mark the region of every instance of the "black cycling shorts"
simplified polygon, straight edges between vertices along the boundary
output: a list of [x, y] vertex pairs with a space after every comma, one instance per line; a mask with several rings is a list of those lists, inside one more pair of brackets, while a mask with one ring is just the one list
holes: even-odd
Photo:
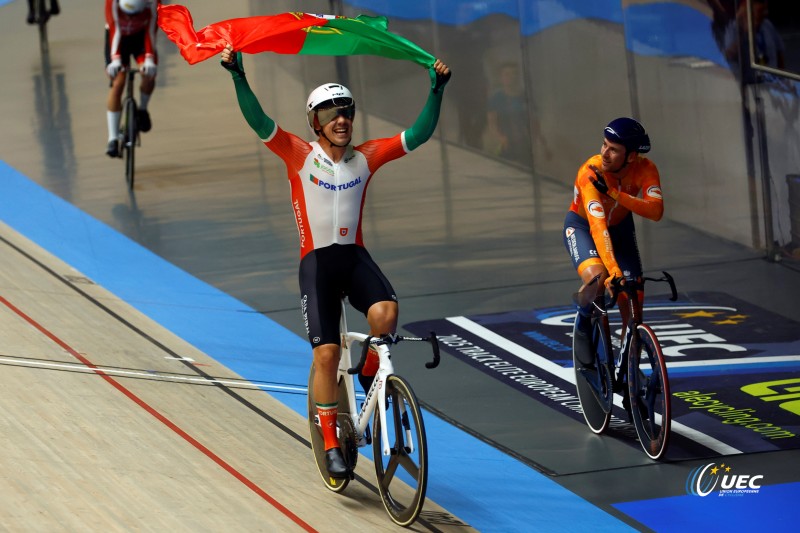
[[353, 307], [365, 315], [373, 304], [383, 301], [397, 301], [397, 297], [391, 285], [364, 247], [355, 244], [333, 245], [311, 251], [301, 260], [299, 268], [299, 280], [301, 295], [301, 308], [309, 339], [313, 348], [325, 344], [340, 344], [340, 335], [341, 299], [346, 296]]
[[[614, 256], [624, 275], [628, 278], [635, 278], [642, 275], [642, 265], [637, 243], [634, 221], [632, 214], [628, 213], [618, 225], [608, 227], [609, 233], [614, 251]], [[565, 219], [563, 236], [565, 245], [571, 257], [575, 270], [584, 260], [600, 257], [590, 231], [589, 221], [572, 211], [568, 211]]]
[[[137, 63], [143, 63], [146, 54], [145, 47], [145, 34], [147, 30], [142, 31], [126, 36], [121, 36], [120, 43], [120, 54], [122, 64], [126, 67], [130, 67], [130, 57], [133, 56]], [[105, 66], [111, 63], [111, 50], [110, 33], [108, 29], [105, 30]], [[157, 54], [154, 54], [156, 63], [158, 63], [157, 58]]]

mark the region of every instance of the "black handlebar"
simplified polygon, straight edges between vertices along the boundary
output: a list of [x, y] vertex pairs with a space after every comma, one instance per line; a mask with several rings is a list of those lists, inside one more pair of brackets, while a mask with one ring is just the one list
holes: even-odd
[[678, 296], [676, 286], [673, 278], [667, 271], [662, 271], [663, 276], [659, 278], [644, 277], [640, 280], [624, 280], [624, 278], [616, 278], [612, 280], [611, 285], [613, 288], [611, 300], [607, 304], [607, 308], [613, 307], [616, 303], [619, 293], [633, 291], [643, 288], [645, 281], [666, 282], [669, 284], [671, 291], [670, 301], [676, 301]]
[[393, 334], [389, 334], [378, 337], [368, 336], [363, 342], [361, 356], [356, 366], [347, 370], [348, 374], [353, 375], [359, 373], [365, 364], [367, 355], [370, 345], [376, 345], [386, 344], [384, 345], [396, 344], [402, 341], [427, 342], [431, 344], [433, 356], [433, 360], [425, 363], [425, 367], [429, 369], [435, 368], [439, 365], [440, 359], [440, 353], [438, 339], [435, 332], [431, 331], [429, 337], [412, 337]]
[[666, 282], [670, 285], [671, 293], [670, 301], [676, 301], [678, 296], [676, 286], [673, 278], [667, 271], [662, 271], [663, 277], [659, 278], [653, 278], [645, 277], [644, 280], [660, 282]]

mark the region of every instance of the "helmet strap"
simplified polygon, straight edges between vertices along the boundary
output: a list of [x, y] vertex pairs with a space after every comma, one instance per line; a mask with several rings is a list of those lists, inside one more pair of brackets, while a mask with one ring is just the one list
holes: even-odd
[[349, 142], [344, 145], [338, 145], [332, 142], [325, 134], [323, 130], [318, 130], [318, 135], [325, 138], [329, 143], [330, 145], [341, 148], [344, 148], [349, 145]]

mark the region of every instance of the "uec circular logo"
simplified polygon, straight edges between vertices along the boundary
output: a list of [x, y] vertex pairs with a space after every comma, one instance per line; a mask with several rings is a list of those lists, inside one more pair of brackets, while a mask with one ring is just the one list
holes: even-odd
[[716, 487], [719, 480], [719, 476], [706, 475], [709, 470], [716, 466], [715, 462], [710, 464], [693, 469], [688, 476], [686, 486], [686, 490], [688, 494], [704, 497], [711, 493]]

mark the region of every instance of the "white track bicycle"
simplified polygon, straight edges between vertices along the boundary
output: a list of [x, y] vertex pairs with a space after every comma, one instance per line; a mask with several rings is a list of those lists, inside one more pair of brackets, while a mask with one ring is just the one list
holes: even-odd
[[[433, 332], [426, 338], [401, 336], [397, 334], [374, 337], [361, 333], [348, 331], [343, 300], [341, 324], [341, 355], [338, 372], [339, 397], [337, 427], [340, 445], [346, 462], [351, 473], [349, 478], [337, 479], [329, 477], [326, 466], [324, 441], [313, 396], [314, 365], [309, 373], [308, 416], [313, 454], [325, 486], [333, 492], [342, 492], [354, 477], [359, 448], [372, 444], [375, 469], [380, 496], [392, 521], [401, 526], [409, 526], [418, 518], [424, 503], [427, 484], [427, 444], [421, 409], [408, 382], [394, 373], [389, 346], [402, 341], [429, 342], [432, 348], [433, 360], [425, 364], [428, 369], [439, 365], [439, 348], [436, 336]], [[370, 346], [374, 346], [379, 356], [379, 369], [360, 409], [357, 408], [354, 377], [363, 366]], [[357, 365], [352, 368], [351, 351], [357, 343], [361, 345], [361, 357]], [[372, 419], [372, 433], [368, 426]]]

